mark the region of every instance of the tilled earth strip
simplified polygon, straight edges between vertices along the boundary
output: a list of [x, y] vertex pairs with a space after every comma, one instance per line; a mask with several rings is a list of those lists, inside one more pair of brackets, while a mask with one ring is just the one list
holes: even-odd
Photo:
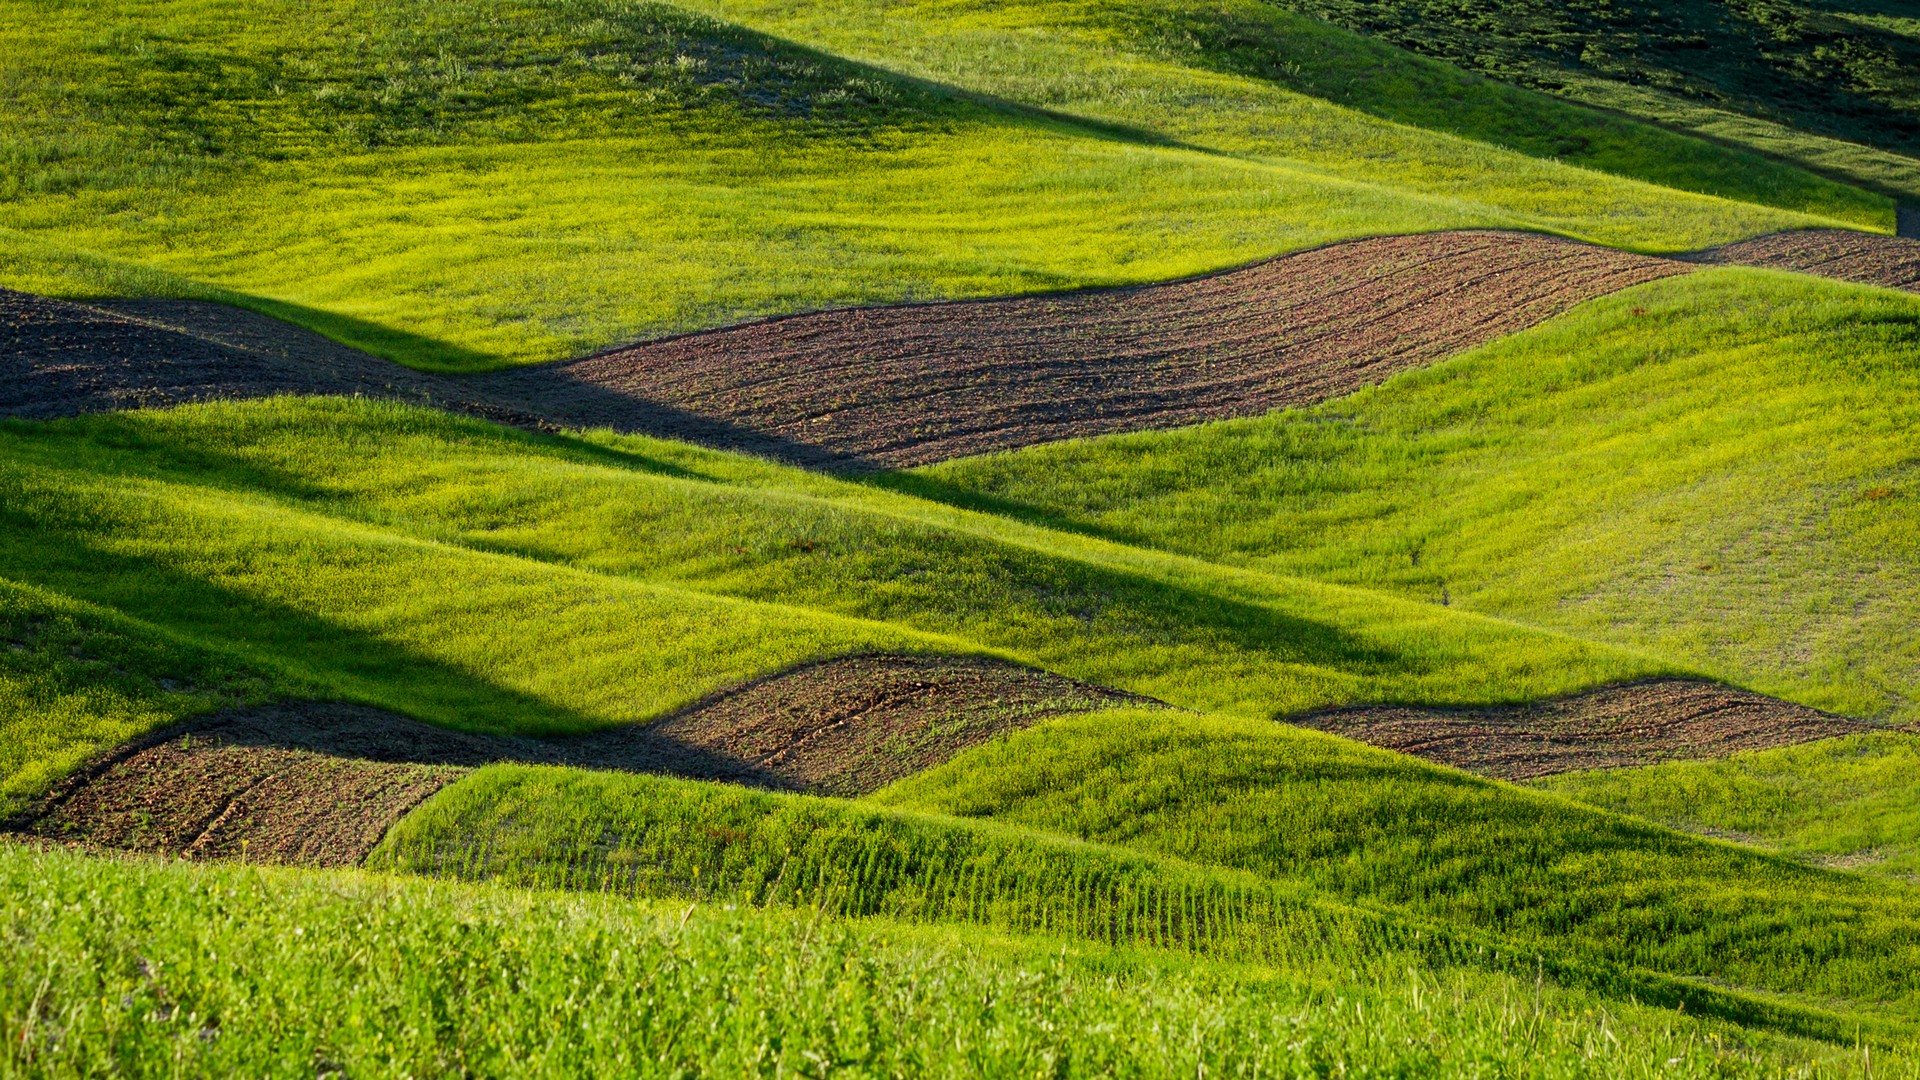
[[1293, 723], [1496, 778], [1518, 780], [1576, 771], [1640, 766], [1669, 761], [1715, 759], [1739, 753], [1876, 730], [1871, 724], [1706, 681], [1670, 679], [1615, 686], [1568, 698], [1520, 706], [1449, 709], [1390, 706], [1342, 708], [1295, 718]]
[[475, 376], [438, 376], [403, 368], [262, 315], [203, 302], [135, 300], [74, 304], [0, 290], [0, 416], [42, 418], [137, 407], [292, 394], [364, 395], [428, 404], [535, 429], [613, 428], [754, 453], [805, 466], [852, 471], [905, 467], [1075, 437], [1166, 428], [1321, 402], [1528, 327], [1601, 295], [1713, 262], [1765, 265], [1920, 291], [1920, 241], [1833, 230], [1809, 230], [1766, 237], [1676, 259], [1641, 256], [1537, 234], [1463, 231], [1356, 240], [1283, 256], [1251, 267], [1176, 283], [1012, 298], [840, 310], [784, 317], [646, 343], [583, 359]]
[[39, 838], [122, 850], [305, 865], [350, 865], [360, 862], [396, 821], [436, 791], [483, 764], [508, 761], [668, 774], [843, 796], [869, 792], [1007, 731], [1065, 713], [1155, 701], [999, 661], [973, 657], [867, 656], [820, 661], [718, 693], [651, 725], [568, 739], [505, 738], [450, 731], [363, 706], [305, 701], [232, 711], [194, 721], [121, 746], [71, 776], [13, 829]]
[[1691, 257], [1701, 263], [1747, 265], [1800, 272], [1866, 284], [1920, 292], [1920, 240], [1827, 229], [1815, 229], [1773, 234], [1716, 248]]

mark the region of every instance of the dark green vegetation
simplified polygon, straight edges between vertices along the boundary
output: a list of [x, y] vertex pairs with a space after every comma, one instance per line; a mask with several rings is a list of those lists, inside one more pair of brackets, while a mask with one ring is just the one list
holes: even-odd
[[1554, 323], [1315, 409], [1186, 429], [1046, 446], [916, 472], [918, 489], [1129, 542], [1451, 605], [1658, 654], [1764, 691], [1829, 709], [1911, 720], [1920, 678], [1920, 642], [1910, 613], [1920, 601], [1920, 482], [1909, 434], [1920, 421], [1920, 302], [1910, 296], [1753, 271], [1714, 271], [1636, 288], [1589, 305]]
[[1920, 734], [1907, 732], [1865, 735], [1743, 755], [1721, 761], [1677, 763], [1636, 769], [1566, 775], [1537, 782], [1538, 786], [1592, 804], [1782, 852], [1816, 864], [1885, 875], [1910, 881], [1920, 878], [1920, 786], [1914, 782], [1920, 759]]
[[1762, 0], [1650, 2], [1641, 0], [1520, 0], [1515, 2], [1288, 0], [1282, 5], [1509, 82], [1632, 113], [1736, 145], [1750, 146], [1913, 201], [1920, 201], [1920, 10], [1880, 0]]
[[[1884, 197], [1450, 70], [1308, 20], [1246, 6], [1259, 55], [1303, 71], [1301, 85], [1247, 68], [1223, 40], [1182, 44], [1181, 27], [1214, 17], [1201, 7], [1112, 8], [1056, 4], [781, 8], [719, 3], [702, 12], [615, 0], [372, 4], [359, 0], [60, 4], [11, 0], [0, 6], [0, 284], [61, 295], [184, 294], [247, 304], [410, 364], [462, 370], [558, 357], [644, 336], [794, 308], [1152, 280], [1189, 274], [1346, 237], [1467, 226], [1525, 227], [1655, 250], [1692, 249], [1777, 229], [1839, 221], [1887, 229], [1892, 208]], [[1406, 72], [1346, 105], [1349, 72]], [[1538, 156], [1573, 140], [1595, 147], [1579, 169]], [[1533, 132], [1500, 150], [1489, 125]], [[1432, 101], [1467, 101], [1440, 120]]]

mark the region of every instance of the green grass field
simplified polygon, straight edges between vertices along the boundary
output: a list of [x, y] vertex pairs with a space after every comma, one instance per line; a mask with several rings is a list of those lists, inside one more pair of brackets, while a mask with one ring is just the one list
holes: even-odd
[[[821, 658], [875, 652], [991, 656], [1167, 702], [1054, 719], [981, 745], [856, 801], [638, 774], [498, 763], [461, 776], [396, 821], [361, 868], [337, 872], [136, 858], [0, 836], [0, 1076], [1892, 1076], [1920, 1075], [1920, 857], [1914, 735], [1890, 730], [1753, 754], [1506, 784], [1289, 725], [1286, 718], [1339, 704], [1512, 705], [1665, 674], [1710, 678], [1884, 723], [1913, 722], [1919, 686], [1920, 298], [1781, 273], [1719, 268], [1622, 291], [1532, 329], [1320, 406], [1189, 428], [1070, 442], [852, 479], [606, 430], [532, 433], [412, 405], [293, 397], [0, 424], [0, 822], [10, 823], [96, 754], [181, 720], [274, 701], [345, 701], [468, 732], [553, 737], [645, 724], [719, 689]], [[1920, 190], [1900, 129], [1914, 21], [1891, 7], [1730, 4], [1706, 29], [1700, 3], [1466, 6], [1105, 0], [689, 0], [323, 0], [0, 1], [0, 285], [66, 297], [184, 296], [252, 307], [407, 364], [454, 372], [506, 367], [779, 311], [1165, 280], [1349, 237], [1491, 225], [1670, 253], [1805, 225], [1890, 231], [1894, 198]], [[1681, 43], [1784, 26], [1775, 43], [1674, 60]], [[1860, 84], [1824, 105], [1807, 87], [1845, 77]]]
[[642, 1075], [974, 1075], [1133, 1076], [1379, 1074], [1777, 1076], [1814, 1069], [1845, 1075], [1871, 1059], [1881, 1075], [1903, 1075], [1882, 1049], [1806, 1041], [1541, 984], [1530, 978], [1409, 967], [1291, 973], [1033, 938], [671, 902], [646, 903], [446, 885], [369, 875], [131, 864], [0, 845], [0, 956], [18, 977], [0, 981], [0, 1007], [11, 1020], [30, 1017], [0, 1052], [0, 1067], [19, 1074], [215, 1072], [555, 1076], [610, 1069]]
[[1901, 294], [1754, 271], [1717, 270], [1624, 291], [1541, 327], [1318, 408], [1187, 429], [1046, 446], [923, 469], [900, 486], [967, 504], [999, 506], [1054, 525], [1249, 567], [1375, 589], [1639, 649], [1798, 701], [1857, 714], [1911, 720], [1920, 677], [1920, 641], [1914, 634], [1917, 481], [1908, 433], [1920, 418], [1920, 302]]
[[[1790, 226], [1835, 222], [1889, 229], [1888, 200], [1804, 173], [1466, 76], [1313, 23], [1249, 7], [1258, 73], [1179, 28], [1205, 14], [1045, 5], [986, 8], [714, 9], [705, 16], [669, 7], [583, 0], [522, 4], [206, 3], [56, 5], [10, 0], [0, 26], [0, 77], [14, 97], [0, 116], [0, 284], [61, 295], [201, 295], [250, 305], [406, 363], [456, 371], [553, 358], [660, 333], [816, 306], [1136, 282], [1185, 275], [1351, 236], [1487, 225], [1537, 229], [1650, 250], [1690, 249]], [[1332, 89], [1364, 78], [1373, 89], [1350, 105]], [[1586, 156], [1556, 150], [1570, 138], [1594, 145]], [[1296, 86], [1266, 68], [1307, 71]], [[1520, 129], [1482, 130], [1509, 115]]]
[[1920, 878], [1920, 787], [1914, 780], [1920, 742], [1912, 733], [1877, 733], [1778, 750], [1745, 754], [1721, 761], [1675, 763], [1636, 769], [1564, 775], [1538, 782], [1538, 786], [1591, 804], [1789, 854], [1815, 864], [1881, 874], [1910, 881]]

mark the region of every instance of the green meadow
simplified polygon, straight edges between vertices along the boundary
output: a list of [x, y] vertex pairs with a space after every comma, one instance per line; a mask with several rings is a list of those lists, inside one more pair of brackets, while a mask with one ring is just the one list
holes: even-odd
[[1597, 806], [1628, 812], [1690, 831], [1720, 836], [1792, 856], [1814, 864], [1884, 875], [1911, 882], [1920, 876], [1920, 787], [1913, 782], [1920, 741], [1912, 732], [1868, 734], [1705, 762], [1687, 762], [1603, 772], [1569, 774], [1536, 782], [1536, 786]]
[[[1470, 226], [1529, 228], [1648, 250], [1686, 250], [1789, 227], [1838, 223], [1889, 229], [1889, 201], [1798, 170], [1471, 77], [1323, 25], [1249, 6], [1222, 29], [1208, 10], [1034, 6], [694, 11], [605, 0], [289, 4], [285, 2], [58, 5], [11, 0], [0, 11], [0, 80], [11, 96], [0, 117], [0, 285], [65, 296], [186, 295], [242, 303], [415, 366], [464, 371], [562, 357], [653, 335], [803, 308], [1149, 281], [1197, 273], [1347, 237]], [[1594, 145], [1588, 155], [1562, 153], [1567, 138]]]
[[[853, 479], [612, 431], [528, 431], [387, 401], [290, 397], [0, 423], [0, 828], [116, 744], [198, 716], [281, 701], [348, 701], [460, 731], [547, 738], [648, 724], [720, 689], [826, 657], [906, 653], [995, 657], [1165, 702], [1054, 719], [974, 747], [862, 799], [832, 799], [632, 773], [497, 763], [465, 774], [398, 819], [360, 868], [331, 872], [148, 859], [0, 837], [0, 1075], [1882, 1077], [1920, 1074], [1920, 788], [1915, 787], [1920, 585], [1920, 298], [1771, 271], [1716, 268], [1637, 287], [1342, 399], [1242, 420], [1061, 443]], [[1159, 281], [1361, 236], [1473, 227], [1520, 229], [1669, 254], [1803, 226], [1889, 232], [1912, 165], [1902, 127], [1911, 18], [1867, 4], [1567, 7], [1099, 0], [688, 0], [0, 1], [0, 286], [71, 298], [186, 297], [251, 307], [407, 365], [459, 373], [537, 362], [776, 312]], [[1287, 724], [1328, 706], [1521, 704], [1663, 675], [1713, 679], [1876, 722], [1867, 734], [1756, 753], [1507, 784]], [[1673, 59], [1749, 24], [1788, 28], [1773, 45]], [[1805, 87], [1843, 74], [1860, 85], [1824, 106]], [[1620, 21], [1635, 21], [1644, 67], [1620, 59]]]
[[1903, 294], [1749, 270], [1716, 270], [1642, 286], [1586, 305], [1562, 319], [1320, 407], [1173, 431], [1052, 445], [930, 467], [898, 482], [905, 488], [1119, 540], [1258, 569], [1377, 590], [1635, 648], [1780, 696], [1859, 715], [1913, 720], [1920, 654], [1910, 613], [1919, 601], [1920, 490], [1909, 434], [1920, 419], [1920, 301]]
[[610, 1069], [638, 1075], [974, 1075], [1131, 1076], [1385, 1074], [1739, 1077], [1822, 1073], [1903, 1075], [1884, 1047], [1805, 1040], [1544, 984], [1534, 978], [1419, 967], [1344, 971], [1330, 965], [1303, 979], [1260, 966], [1198, 961], [1156, 950], [1095, 947], [1064, 940], [711, 905], [544, 894], [357, 874], [126, 863], [0, 845], [0, 950], [5, 970], [32, 976], [0, 981], [0, 1010], [22, 1023], [0, 1052], [0, 1068], [21, 1075], [198, 1072], [555, 1076]]

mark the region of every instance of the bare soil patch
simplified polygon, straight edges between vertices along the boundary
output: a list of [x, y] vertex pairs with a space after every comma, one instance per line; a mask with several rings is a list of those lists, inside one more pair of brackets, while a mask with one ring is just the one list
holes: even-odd
[[1712, 249], [1692, 257], [1699, 262], [1747, 265], [1802, 272], [1836, 279], [1920, 292], [1920, 239], [1906, 238], [1831, 229], [1812, 229], [1773, 234]]
[[1920, 290], [1920, 242], [1833, 229], [1771, 235], [1676, 259], [1642, 256], [1536, 234], [1462, 231], [1358, 240], [1295, 253], [1237, 270], [1168, 284], [983, 300], [815, 312], [649, 342], [578, 360], [475, 376], [435, 376], [391, 364], [264, 315], [199, 301], [127, 300], [74, 304], [0, 290], [0, 416], [45, 417], [215, 399], [298, 394], [356, 394], [423, 403], [534, 429], [613, 428], [753, 453], [809, 467], [856, 471], [904, 467], [1075, 437], [1174, 427], [1324, 401], [1538, 323], [1595, 297], [1712, 262], [1769, 266]]
[[1331, 710], [1294, 719], [1293, 723], [1496, 778], [1518, 780], [1575, 771], [1638, 766], [1678, 760], [1699, 760], [1875, 730], [1867, 723], [1706, 681], [1667, 679], [1611, 687], [1568, 698], [1520, 706], [1445, 709], [1369, 705]]
[[863, 656], [817, 662], [723, 691], [650, 725], [552, 741], [484, 736], [435, 727], [376, 709], [337, 703], [301, 702], [230, 711], [171, 728], [114, 749], [71, 776], [12, 828], [38, 837], [76, 844], [205, 859], [228, 858], [305, 865], [351, 865], [363, 860], [394, 822], [440, 788], [482, 764], [510, 761], [670, 774], [821, 794], [857, 795], [946, 760], [963, 749], [1050, 716], [1150, 700], [1004, 662], [975, 657]]
[[731, 439], [742, 448], [849, 468], [896, 468], [1074, 437], [1172, 427], [1322, 401], [1532, 325], [1594, 297], [1688, 269], [1688, 265], [1533, 234], [1449, 232], [1362, 240], [1292, 254], [1239, 270], [1172, 284], [993, 300], [822, 312], [649, 343], [570, 363], [502, 375], [497, 383], [505, 396], [539, 403], [541, 413], [569, 425], [619, 425], [624, 401], [644, 400], [672, 407], [686, 417], [681, 434], [706, 441]]

